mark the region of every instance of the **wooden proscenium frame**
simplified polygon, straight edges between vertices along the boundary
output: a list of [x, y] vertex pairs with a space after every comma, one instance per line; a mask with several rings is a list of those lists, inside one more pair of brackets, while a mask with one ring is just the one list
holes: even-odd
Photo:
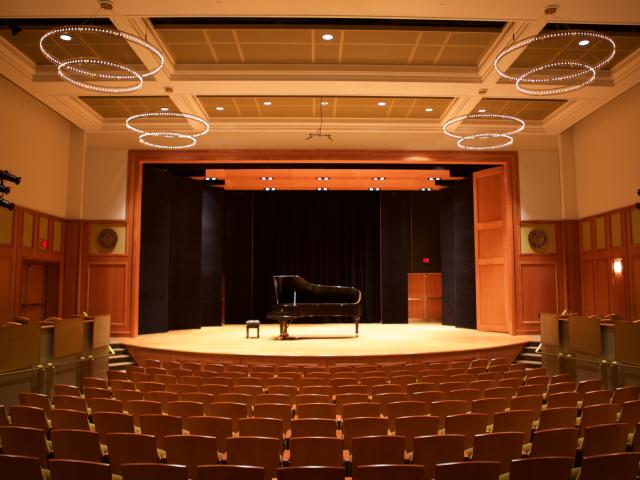
[[[148, 150], [131, 150], [129, 156], [126, 220], [128, 243], [131, 247], [130, 307], [129, 312], [129, 331], [132, 336], [138, 335], [139, 285], [139, 272], [142, 178], [143, 167], [147, 164], [173, 164], [178, 163], [220, 165], [229, 163], [264, 164], [305, 164], [312, 168], [317, 165], [365, 164], [373, 168], [378, 164], [389, 164], [404, 165], [410, 168], [417, 166], [478, 165], [501, 167], [500, 195], [504, 203], [504, 225], [501, 232], [505, 254], [505, 267], [499, 276], [488, 276], [495, 285], [482, 285], [487, 292], [497, 289], [505, 293], [504, 315], [498, 323], [488, 317], [492, 311], [488, 307], [494, 299], [476, 295], [478, 328], [515, 334], [519, 331], [520, 319], [518, 313], [521, 309], [517, 307], [522, 300], [522, 292], [515, 292], [516, 276], [519, 269], [514, 267], [517, 261], [517, 250], [520, 222], [520, 209], [518, 179], [518, 155], [516, 151], [485, 152], [435, 151], [355, 150], [197, 150], [180, 152]], [[478, 278], [478, 253], [476, 247], [476, 278]]]

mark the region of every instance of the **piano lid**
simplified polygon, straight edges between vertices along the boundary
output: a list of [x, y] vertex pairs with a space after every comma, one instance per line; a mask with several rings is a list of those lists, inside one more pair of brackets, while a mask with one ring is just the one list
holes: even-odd
[[273, 275], [276, 299], [276, 304], [293, 304], [295, 291], [296, 303], [359, 303], [361, 299], [361, 294], [360, 290], [354, 287], [350, 287], [326, 285], [315, 284], [308, 281], [298, 275]]

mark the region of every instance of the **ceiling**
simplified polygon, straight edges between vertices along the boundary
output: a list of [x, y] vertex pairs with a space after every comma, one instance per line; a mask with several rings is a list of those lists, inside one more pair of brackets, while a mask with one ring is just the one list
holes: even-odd
[[[382, 2], [329, 0], [317, 5], [287, 0], [233, 2], [229, 0], [201, 1], [114, 0], [113, 11], [100, 10], [94, 0], [62, 0], [48, 4], [37, 2], [4, 2], [0, 9], [0, 73], [86, 132], [90, 148], [141, 148], [135, 135], [123, 126], [128, 115], [156, 111], [162, 107], [206, 117], [212, 124], [212, 133], [198, 139], [198, 148], [322, 148], [455, 149], [455, 140], [442, 135], [442, 124], [452, 117], [485, 109], [489, 112], [516, 115], [528, 122], [525, 131], [517, 136], [513, 148], [555, 149], [557, 135], [640, 82], [640, 12], [636, 0], [560, 0], [557, 15], [545, 17], [543, 1], [513, 2], [509, 0], [469, 2], [425, 1]], [[43, 57], [37, 45], [41, 34], [65, 23], [112, 26], [146, 39], [165, 53], [166, 67], [145, 83], [141, 90], [129, 95], [102, 95], [83, 90], [60, 80], [54, 67]], [[492, 67], [495, 56], [514, 41], [533, 35], [569, 28], [591, 29], [610, 34], [618, 45], [615, 59], [599, 72], [593, 86], [553, 97], [533, 98], [519, 93], [511, 82], [502, 80]], [[140, 70], [153, 68], [156, 60], [146, 51], [117, 38], [75, 33], [71, 42], [51, 38], [50, 48], [58, 56], [97, 56], [124, 63]], [[591, 62], [607, 54], [605, 43], [598, 41], [580, 48], [572, 37], [527, 46], [504, 59], [505, 67], [516, 73], [536, 63], [567, 58]], [[318, 128], [321, 115], [325, 132], [331, 132], [333, 143], [326, 138], [304, 139]], [[189, 131], [188, 122], [171, 122], [163, 126]]]

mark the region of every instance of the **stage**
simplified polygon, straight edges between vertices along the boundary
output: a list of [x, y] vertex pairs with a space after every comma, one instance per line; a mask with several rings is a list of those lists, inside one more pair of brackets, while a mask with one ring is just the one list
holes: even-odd
[[260, 338], [245, 338], [245, 325], [230, 325], [192, 330], [176, 330], [163, 333], [141, 335], [133, 338], [118, 337], [115, 341], [124, 344], [138, 363], [149, 358], [184, 361], [266, 364], [331, 364], [364, 362], [371, 363], [429, 361], [503, 357], [513, 360], [531, 339], [527, 336], [513, 336], [501, 333], [483, 332], [428, 323], [412, 324], [360, 324], [360, 335], [355, 337], [355, 325], [348, 323], [332, 324], [291, 324], [289, 331], [292, 338], [288, 340], [278, 340], [279, 326], [275, 324], [261, 324], [260, 329]]

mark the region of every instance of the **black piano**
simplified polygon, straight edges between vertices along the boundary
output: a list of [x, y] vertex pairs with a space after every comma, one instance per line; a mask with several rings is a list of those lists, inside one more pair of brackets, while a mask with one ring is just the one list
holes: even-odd
[[352, 287], [321, 285], [311, 283], [297, 275], [279, 275], [273, 276], [276, 304], [271, 312], [267, 313], [267, 319], [279, 321], [280, 327], [280, 339], [288, 339], [288, 325], [291, 321], [306, 317], [321, 316], [338, 316], [353, 317], [355, 324], [355, 331], [357, 337], [361, 310], [361, 293], [359, 289]]

